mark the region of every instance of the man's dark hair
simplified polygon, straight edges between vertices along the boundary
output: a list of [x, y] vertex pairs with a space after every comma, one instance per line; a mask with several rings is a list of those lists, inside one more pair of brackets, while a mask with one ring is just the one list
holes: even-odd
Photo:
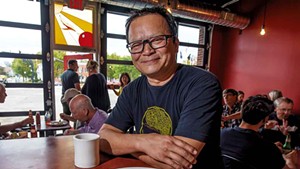
[[240, 90], [238, 91], [238, 95], [239, 95], [243, 94], [244, 96], [244, 92]]
[[239, 95], [238, 94], [238, 92], [234, 89], [230, 89], [232, 88], [228, 89], [224, 89], [223, 91], [223, 94], [227, 94], [230, 93], [234, 95], [235, 96]]
[[150, 14], [158, 14], [162, 16], [167, 21], [171, 35], [177, 36], [177, 24], [174, 19], [172, 15], [164, 8], [160, 6], [154, 6], [156, 7], [148, 8], [144, 8], [140, 10], [134, 11], [133, 15], [128, 18], [125, 26], [126, 28], [126, 37], [127, 43], [129, 43], [128, 38], [128, 34], [129, 28], [133, 20], [141, 16], [144, 16]]
[[74, 59], [68, 61], [68, 65], [74, 65], [72, 64], [77, 63], [77, 60], [72, 60]]
[[262, 95], [257, 95], [255, 96], [250, 96], [242, 105], [242, 120], [246, 122], [247, 123], [254, 125], [258, 124], [259, 122], [269, 115], [274, 111], [274, 106], [272, 101], [271, 101], [267, 98], [260, 96]]

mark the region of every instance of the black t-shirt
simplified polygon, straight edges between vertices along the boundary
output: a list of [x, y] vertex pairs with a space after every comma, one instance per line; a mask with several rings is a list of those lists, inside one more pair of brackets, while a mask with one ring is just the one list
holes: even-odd
[[[196, 169], [219, 169], [221, 161], [219, 142], [220, 140], [220, 125], [222, 109], [222, 90], [218, 81], [215, 76], [205, 70], [193, 67], [180, 65], [173, 78], [166, 84], [162, 86], [151, 86], [148, 82], [146, 76], [142, 76], [129, 84], [124, 89], [122, 95], [120, 95], [114, 108], [106, 123], [110, 124], [125, 132], [132, 126], [135, 126], [137, 133], [157, 133], [167, 135], [171, 135], [182, 136], [207, 143], [197, 158], [198, 163], [193, 167]], [[211, 163], [212, 158], [215, 162]]]
[[233, 128], [226, 128], [222, 129], [221, 134], [221, 145], [222, 153], [233, 157], [241, 161], [256, 167], [258, 169], [267, 169], [265, 168], [274, 169], [281, 169], [285, 166], [285, 162], [279, 149], [273, 143], [263, 139], [259, 134], [259, 133], [249, 129], [244, 129], [237, 127]]
[[99, 74], [94, 74], [89, 76], [86, 80], [84, 85], [82, 88], [82, 94], [84, 94], [88, 96], [91, 99], [93, 106], [105, 111], [106, 113], [110, 106], [110, 101], [108, 93], [107, 85], [106, 80], [103, 74], [97, 73]]
[[61, 76], [62, 86], [62, 94], [64, 94], [66, 90], [70, 89], [71, 88], [75, 88], [75, 84], [78, 83], [79, 83], [79, 77], [77, 73], [73, 70], [71, 69], [66, 70]]

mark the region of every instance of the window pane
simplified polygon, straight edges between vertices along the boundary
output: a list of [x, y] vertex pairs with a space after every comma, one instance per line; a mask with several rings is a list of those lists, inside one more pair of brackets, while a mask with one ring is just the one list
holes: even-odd
[[93, 10], [91, 9], [78, 10], [76, 9], [71, 9], [66, 6], [64, 6], [61, 4], [55, 3], [55, 19], [54, 23], [55, 27], [55, 44], [65, 45], [78, 46], [90, 47], [94, 47], [93, 40]]
[[4, 82], [15, 83], [42, 83], [43, 81], [43, 72], [42, 61], [38, 59], [28, 59], [8, 58], [0, 58], [0, 81]]
[[119, 60], [131, 60], [131, 56], [127, 48], [126, 47], [126, 40], [123, 39], [119, 39], [107, 38], [107, 57], [108, 59]]
[[27, 111], [31, 109], [33, 111], [43, 111], [44, 107], [43, 88], [6, 88], [7, 97], [4, 103], [0, 104], [0, 115], [1, 113], [1, 112], [18, 111]]
[[18, 53], [27, 54], [34, 54], [41, 53], [41, 31], [39, 30], [22, 29], [18, 28], [6, 27], [0, 26], [0, 40], [1, 38], [0, 45], [0, 52]]
[[[109, 85], [113, 85], [118, 86], [120, 85], [120, 83], [119, 79], [121, 74], [125, 72], [126, 72], [129, 74], [131, 81], [132, 81], [140, 76], [142, 74], [132, 65], [125, 65], [111, 64], [107, 64], [107, 81]], [[109, 95], [112, 109], [114, 107], [117, 100], [118, 96], [117, 97], [113, 91], [114, 90], [109, 90]]]
[[119, 15], [115, 14], [107, 13], [107, 33], [111, 33], [124, 35], [126, 34], [126, 30], [125, 27], [126, 21], [128, 17], [127, 16]]
[[199, 40], [199, 29], [197, 28], [191, 27], [180, 25], [179, 24], [178, 31], [178, 37], [180, 41], [180, 42], [184, 42], [198, 44]]
[[179, 51], [177, 55], [177, 63], [181, 63], [183, 64], [190, 65], [203, 66], [203, 62], [204, 50], [203, 48], [189, 47], [183, 46], [179, 46]]
[[[0, 20], [5, 21], [18, 22], [23, 23], [27, 23], [41, 25], [40, 20], [41, 22], [40, 15], [40, 2], [31, 1], [25, 0], [1, 0], [0, 3]], [[18, 14], [15, 13], [17, 12]]]
[[195, 28], [196, 27], [191, 27], [187, 26], [179, 25], [178, 30], [178, 37], [181, 43], [182, 42], [191, 43], [195, 44], [199, 44], [203, 45], [204, 43], [205, 37], [204, 35], [205, 31], [205, 27], [199, 26], [201, 27]]

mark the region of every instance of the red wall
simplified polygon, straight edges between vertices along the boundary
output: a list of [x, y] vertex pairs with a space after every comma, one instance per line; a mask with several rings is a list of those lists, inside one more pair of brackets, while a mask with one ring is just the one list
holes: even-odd
[[268, 3], [266, 15], [266, 36], [259, 35], [261, 25], [263, 18], [263, 11], [264, 7], [255, 10], [251, 18], [251, 22], [249, 26], [239, 34], [239, 30], [231, 28], [227, 28], [219, 26], [215, 26], [213, 34], [211, 57], [210, 71], [216, 74], [219, 78], [222, 84], [223, 88], [233, 88], [244, 91], [247, 97], [251, 95], [260, 94], [266, 94], [273, 89], [278, 89], [282, 91], [284, 96], [288, 97], [294, 100], [294, 113], [300, 114], [300, 77], [299, 73], [300, 55], [300, 1], [294, 0], [273, 0]]

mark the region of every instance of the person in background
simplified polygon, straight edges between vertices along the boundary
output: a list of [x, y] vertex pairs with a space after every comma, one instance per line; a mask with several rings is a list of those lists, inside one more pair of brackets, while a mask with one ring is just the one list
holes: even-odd
[[225, 128], [230, 127], [234, 127], [239, 125], [241, 121], [241, 114], [240, 112], [241, 104], [237, 101], [238, 93], [236, 90], [232, 89], [224, 89], [223, 92], [223, 97], [224, 103], [223, 107], [222, 120], [222, 127]]
[[64, 135], [72, 135], [80, 133], [98, 133], [99, 130], [108, 116], [106, 112], [97, 108], [95, 108], [92, 104], [91, 99], [87, 96], [83, 94], [79, 94], [72, 98], [69, 104], [70, 105], [70, 109], [72, 113], [72, 117], [75, 119], [80, 121], [83, 125], [77, 129], [69, 129], [64, 132]]
[[99, 63], [93, 60], [89, 60], [86, 65], [86, 67], [88, 71], [88, 76], [83, 87], [82, 88], [81, 92], [86, 95], [91, 99], [93, 106], [105, 111], [106, 113], [110, 108], [110, 101], [107, 87], [107, 83], [106, 79], [103, 74], [98, 72], [99, 68]]
[[[10, 134], [6, 133], [17, 128], [20, 128], [28, 124], [30, 124], [34, 123], [34, 119], [31, 117], [27, 117], [21, 121], [10, 124], [2, 125], [0, 125], [0, 139], [6, 138], [10, 136], [8, 135]], [[6, 89], [5, 90], [5, 85], [2, 83], [0, 83], [0, 103], [4, 103], [7, 96]]]
[[131, 82], [131, 79], [128, 73], [124, 72], [126, 73], [122, 73], [119, 80], [120, 82], [120, 87], [118, 92], [114, 87], [114, 85], [111, 85], [110, 87], [114, 92], [117, 96], [120, 96], [121, 92], [122, 94], [123, 89], [127, 84]]
[[[66, 103], [69, 108], [69, 103], [72, 98], [79, 94], [80, 94], [82, 93], [78, 90], [74, 88], [72, 88], [68, 89], [65, 93], [65, 94], [61, 100], [62, 103]], [[64, 114], [66, 113], [60, 113], [60, 118], [67, 121], [71, 121], [74, 122], [74, 128], [76, 128], [80, 126], [80, 122], [79, 122], [76, 120], [70, 115]]]
[[[68, 69], [62, 73], [64, 74], [61, 75], [62, 89], [62, 97], [60, 98], [63, 98], [66, 91], [71, 88], [75, 88], [80, 91], [81, 90], [79, 78], [78, 74], [75, 72], [79, 69], [78, 64], [76, 60], [69, 60], [68, 63]], [[67, 103], [66, 102], [62, 102], [63, 109], [63, 113], [70, 115], [71, 113], [69, 109], [69, 107]]]
[[[297, 161], [297, 152], [294, 150], [286, 155], [282, 155], [281, 150], [281, 144], [275, 144], [269, 141], [262, 138], [259, 134], [259, 130], [267, 121], [270, 113], [274, 110], [273, 103], [269, 99], [258, 96], [251, 96], [243, 103], [241, 113], [242, 111], [242, 120], [241, 124], [237, 127], [233, 128], [226, 128], [221, 131], [221, 144], [222, 154], [225, 156], [229, 156], [239, 160], [245, 165], [252, 166], [252, 168], [261, 169], [281, 169], [285, 167], [289, 168], [296, 169]], [[232, 169], [232, 167], [229, 159], [224, 158], [225, 169]]]
[[300, 146], [300, 130], [299, 132], [300, 122], [295, 115], [292, 114], [294, 103], [290, 98], [284, 97], [280, 97], [274, 101], [275, 109], [275, 111], [269, 116], [269, 120], [261, 131], [261, 135], [266, 139], [272, 142], [276, 142], [278, 141], [284, 144], [286, 137], [287, 133], [291, 135], [291, 142], [292, 148], [297, 147], [295, 146]]
[[239, 90], [238, 93], [238, 102], [241, 106], [242, 105], [245, 95], [243, 91]]
[[268, 95], [268, 96], [271, 101], [274, 101], [278, 98], [283, 97], [283, 95], [281, 91], [279, 90], [273, 90], [269, 92]]
[[[134, 66], [141, 72], [142, 76], [129, 83], [124, 89], [111, 113], [99, 132], [100, 138], [101, 151], [114, 155], [121, 155], [130, 154], [156, 168], [173, 168], [218, 169], [223, 167], [222, 159], [219, 145], [220, 141], [220, 125], [222, 109], [222, 91], [218, 79], [211, 73], [199, 68], [176, 63], [176, 54], [178, 53], [179, 43], [177, 36], [177, 24], [171, 14], [166, 11], [163, 7], [154, 7], [152, 8], [146, 8], [136, 11], [127, 21], [126, 27], [127, 47], [131, 55]], [[130, 134], [126, 133], [128, 129], [133, 126], [137, 129], [135, 134]], [[213, 164], [210, 159], [214, 160]]]

